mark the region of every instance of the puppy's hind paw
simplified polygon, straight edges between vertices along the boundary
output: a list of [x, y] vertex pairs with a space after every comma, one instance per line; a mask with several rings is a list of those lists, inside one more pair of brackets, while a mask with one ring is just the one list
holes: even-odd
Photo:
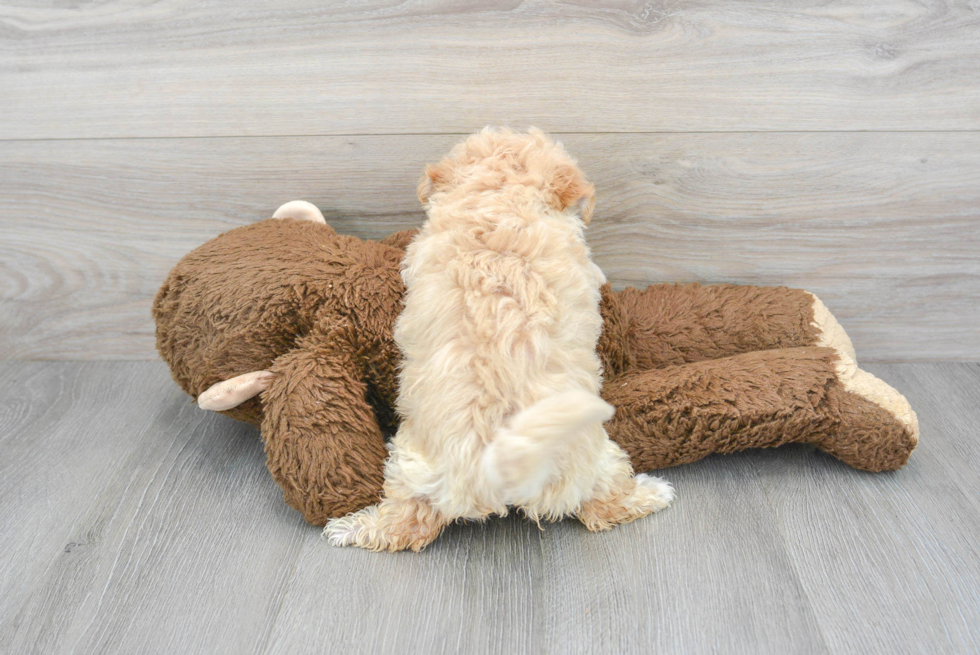
[[663, 479], [649, 474], [643, 473], [635, 476], [635, 480], [637, 487], [637, 495], [642, 494], [647, 504], [651, 507], [652, 511], [658, 511], [665, 508], [671, 504], [675, 497], [675, 492], [673, 487], [670, 483]]
[[674, 498], [674, 489], [668, 482], [651, 475], [642, 474], [634, 477], [633, 484], [625, 484], [623, 489], [607, 497], [594, 499], [583, 504], [577, 513], [577, 518], [592, 532], [607, 530], [618, 524], [628, 523], [666, 508]]
[[323, 531], [323, 536], [331, 546], [344, 547], [357, 544], [357, 539], [362, 531], [362, 526], [359, 520], [360, 512], [349, 514], [346, 516], [328, 521]]

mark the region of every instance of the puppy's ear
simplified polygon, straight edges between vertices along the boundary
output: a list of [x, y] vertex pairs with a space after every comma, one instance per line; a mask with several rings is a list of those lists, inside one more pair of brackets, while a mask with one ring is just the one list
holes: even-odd
[[417, 191], [418, 198], [421, 204], [426, 205], [431, 195], [438, 190], [438, 188], [451, 180], [453, 161], [446, 159], [437, 164], [431, 164], [426, 166], [424, 173], [418, 184]]
[[595, 201], [595, 188], [585, 177], [581, 170], [574, 164], [561, 164], [555, 172], [554, 181], [554, 190], [556, 207], [559, 211], [563, 211], [574, 206], [587, 226], [591, 219]]

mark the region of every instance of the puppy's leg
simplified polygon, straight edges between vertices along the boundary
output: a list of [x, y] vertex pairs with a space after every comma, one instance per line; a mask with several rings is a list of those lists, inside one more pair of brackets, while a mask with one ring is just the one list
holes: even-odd
[[323, 533], [332, 545], [339, 546], [352, 545], [375, 551], [389, 550], [394, 551], [409, 549], [418, 552], [434, 540], [449, 522], [422, 498], [385, 498], [380, 504], [368, 507], [358, 512], [329, 521]]
[[596, 532], [610, 529], [616, 525], [629, 522], [665, 508], [670, 504], [674, 497], [673, 487], [667, 482], [654, 476], [643, 474], [634, 477], [624, 454], [616, 445], [610, 442], [610, 446], [619, 451], [620, 462], [613, 460], [598, 488], [596, 496], [584, 503], [576, 513], [577, 518], [591, 531]]

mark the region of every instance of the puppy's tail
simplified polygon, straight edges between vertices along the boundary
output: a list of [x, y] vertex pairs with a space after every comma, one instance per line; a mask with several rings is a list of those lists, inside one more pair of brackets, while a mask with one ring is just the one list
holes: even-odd
[[484, 452], [482, 464], [485, 477], [502, 492], [505, 502], [513, 504], [538, 496], [556, 471], [558, 455], [562, 447], [578, 436], [583, 428], [591, 424], [604, 422], [613, 416], [614, 408], [595, 395], [581, 390], [558, 393], [546, 398], [525, 409], [512, 417], [509, 427], [499, 431]]

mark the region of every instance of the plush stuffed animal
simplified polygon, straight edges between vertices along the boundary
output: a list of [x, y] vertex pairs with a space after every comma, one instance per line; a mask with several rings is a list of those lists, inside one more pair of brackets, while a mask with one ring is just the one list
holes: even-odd
[[[405, 294], [399, 265], [414, 231], [398, 232], [377, 243], [335, 233], [315, 206], [299, 201], [282, 206], [273, 218], [224, 233], [185, 256], [169, 275], [153, 303], [158, 349], [179, 385], [202, 406], [261, 426], [269, 470], [283, 490], [285, 501], [315, 525], [377, 502], [382, 485], [386, 435], [394, 433], [398, 353], [391, 334]], [[598, 345], [605, 376], [602, 396], [617, 409], [607, 433], [628, 452], [637, 473], [695, 461], [708, 455], [795, 442], [812, 444], [851, 466], [868, 471], [893, 470], [905, 464], [918, 439], [917, 418], [903, 395], [857, 366], [851, 341], [818, 298], [803, 290], [723, 285], [659, 284], [644, 289], [603, 290], [604, 331]]]

